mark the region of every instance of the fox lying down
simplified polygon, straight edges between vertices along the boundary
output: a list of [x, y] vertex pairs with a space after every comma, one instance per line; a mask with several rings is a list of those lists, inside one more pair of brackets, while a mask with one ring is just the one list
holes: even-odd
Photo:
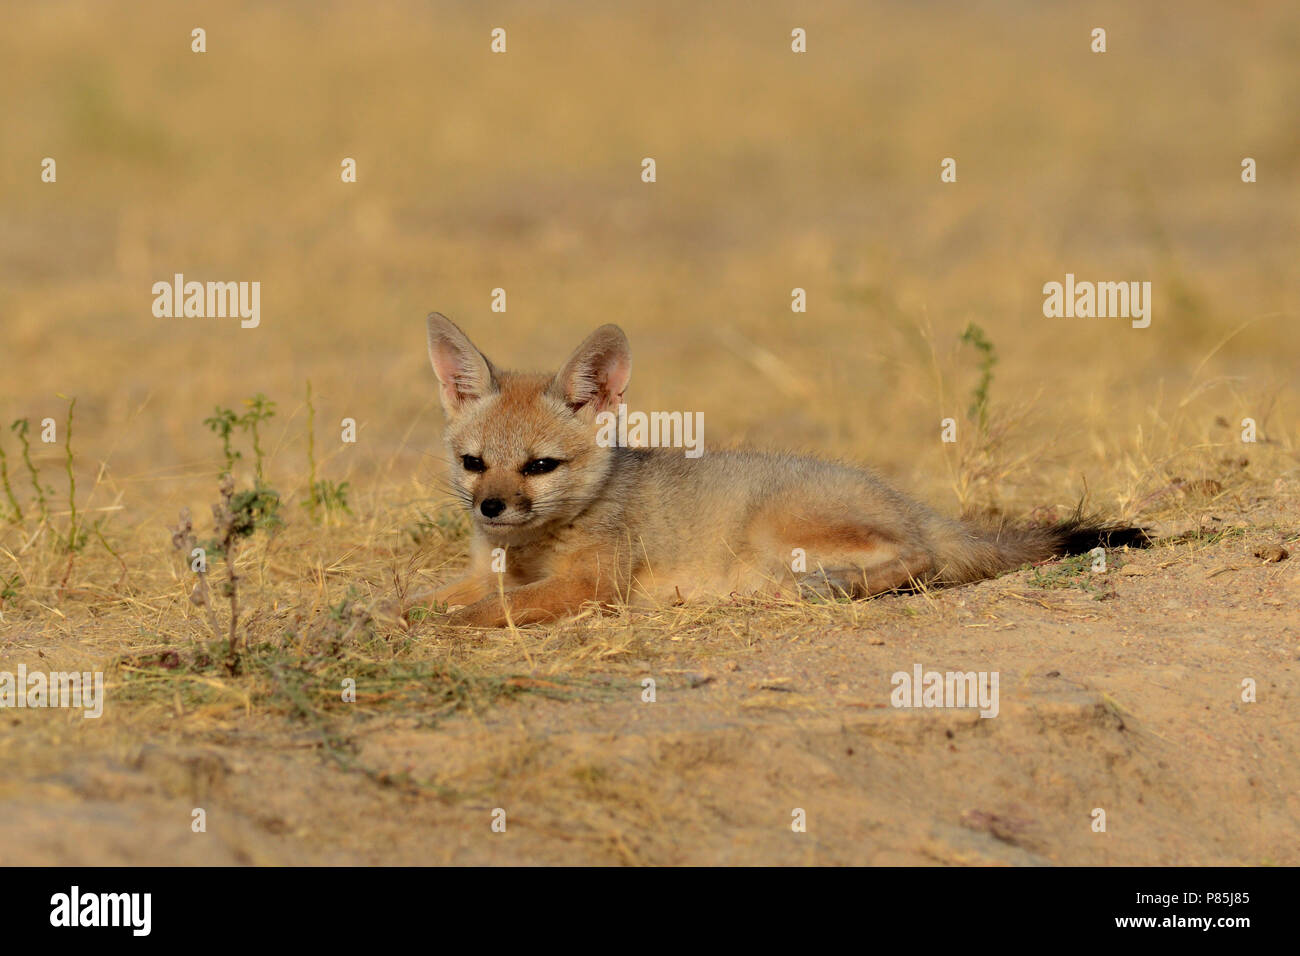
[[870, 471], [802, 456], [714, 450], [690, 459], [680, 449], [615, 447], [598, 439], [600, 413], [614, 411], [623, 399], [631, 373], [630, 347], [622, 330], [609, 323], [593, 332], [554, 375], [508, 372], [496, 368], [452, 321], [435, 312], [427, 319], [428, 349], [446, 415], [452, 490], [472, 516], [471, 562], [467, 576], [422, 599], [448, 608], [450, 623], [495, 627], [551, 621], [576, 613], [587, 602], [658, 606], [747, 594], [867, 597], [897, 590], [970, 583], [1033, 562], [1104, 546], [1145, 543], [1143, 531], [1076, 518], [1056, 526], [988, 529], [941, 516], [900, 493]]

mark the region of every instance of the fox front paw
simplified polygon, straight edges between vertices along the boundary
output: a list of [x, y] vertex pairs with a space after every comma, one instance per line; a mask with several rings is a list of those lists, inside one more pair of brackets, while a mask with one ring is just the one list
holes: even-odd
[[439, 619], [441, 623], [457, 627], [498, 627], [505, 626], [506, 622], [504, 614], [498, 601], [494, 606], [482, 602], [449, 610]]

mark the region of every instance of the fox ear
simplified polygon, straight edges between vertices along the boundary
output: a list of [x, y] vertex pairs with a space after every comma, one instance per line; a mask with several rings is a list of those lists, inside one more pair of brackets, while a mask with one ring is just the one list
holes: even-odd
[[552, 383], [551, 390], [575, 411], [582, 409], [594, 413], [615, 409], [621, 400], [630, 379], [631, 369], [630, 345], [623, 331], [616, 325], [606, 324], [589, 335], [568, 360]]
[[428, 350], [431, 363], [440, 384], [440, 395], [443, 407], [449, 417], [454, 417], [467, 405], [497, 390], [496, 373], [491, 363], [453, 322], [436, 311], [427, 317]]

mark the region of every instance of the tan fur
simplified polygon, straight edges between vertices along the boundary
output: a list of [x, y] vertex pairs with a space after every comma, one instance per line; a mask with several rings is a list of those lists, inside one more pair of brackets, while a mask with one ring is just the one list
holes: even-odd
[[[650, 605], [723, 598], [733, 594], [815, 594], [863, 597], [925, 583], [956, 585], [1055, 554], [1060, 541], [1049, 532], [1020, 531], [1004, 537], [939, 516], [899, 493], [870, 471], [805, 457], [742, 451], [708, 451], [693, 460], [675, 448], [637, 449], [598, 446], [596, 413], [616, 408], [630, 377], [630, 352], [623, 332], [610, 324], [591, 334], [556, 376], [499, 372], [451, 321], [436, 313], [428, 318], [429, 349], [447, 414], [452, 486], [475, 520], [468, 576], [432, 595], [433, 603], [461, 607], [449, 616], [454, 623], [483, 626], [544, 622], [573, 614], [586, 603]], [[527, 461], [548, 458], [564, 462], [548, 474], [520, 474]], [[493, 524], [479, 509], [486, 499], [500, 499], [506, 508]], [[493, 548], [506, 549], [505, 574], [491, 571]], [[463, 455], [483, 460], [486, 470], [478, 474], [461, 466]], [[806, 573], [792, 572], [794, 548], [806, 552]]]

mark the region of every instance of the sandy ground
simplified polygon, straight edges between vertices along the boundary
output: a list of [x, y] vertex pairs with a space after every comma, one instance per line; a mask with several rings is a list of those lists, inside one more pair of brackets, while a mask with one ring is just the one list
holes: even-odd
[[[1295, 522], [1277, 524], [1279, 501], [1294, 504], [1294, 489], [1258, 500], [1248, 515], [1206, 514], [1214, 529], [1141, 552], [1122, 552], [1105, 573], [1069, 576], [1082, 586], [1036, 587], [1046, 567], [959, 589], [883, 599], [835, 610], [843, 619], [815, 632], [751, 605], [716, 621], [678, 627], [665, 648], [638, 658], [638, 621], [598, 622], [598, 630], [625, 630], [629, 642], [567, 672], [546, 662], [558, 645], [569, 659], [592, 635], [581, 621], [562, 629], [466, 634], [430, 624], [416, 638], [471, 658], [483, 644], [512, 644], [497, 666], [531, 692], [435, 720], [413, 711], [384, 712], [369, 704], [363, 682], [354, 713], [332, 720], [329, 736], [346, 738], [347, 767], [326, 755], [325, 732], [288, 717], [246, 715], [237, 701], [217, 717], [121, 704], [97, 722], [51, 710], [3, 713], [0, 837], [4, 863], [131, 864], [480, 864], [1297, 864], [1300, 649], [1295, 608], [1300, 596], [1300, 565], [1271, 548], [1298, 536]], [[926, 669], [999, 672], [999, 714], [988, 719], [971, 710], [893, 708], [890, 675]], [[5, 659], [43, 657], [39, 644], [11, 632], [3, 645]], [[195, 807], [206, 810], [206, 833], [190, 832]], [[1242, 702], [1244, 678], [1256, 681], [1256, 702]], [[795, 809], [806, 811], [806, 832], [792, 831]], [[645, 677], [655, 679], [655, 702], [643, 701]], [[505, 833], [491, 829], [497, 809], [505, 810]], [[1097, 808], [1105, 810], [1105, 833], [1092, 827]]]

